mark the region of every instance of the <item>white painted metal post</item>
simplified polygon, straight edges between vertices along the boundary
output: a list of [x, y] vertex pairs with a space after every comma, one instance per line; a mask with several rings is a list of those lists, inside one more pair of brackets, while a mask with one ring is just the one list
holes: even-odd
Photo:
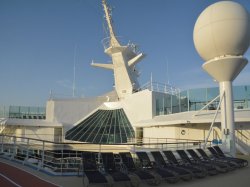
[[233, 97], [232, 88], [232, 82], [230, 81], [223, 81], [225, 82], [220, 82], [220, 94], [226, 93], [225, 94], [223, 98], [222, 96], [221, 111], [221, 122], [222, 142], [223, 147], [224, 145], [225, 150], [229, 152], [232, 156], [235, 156], [236, 151], [235, 144], [235, 134], [234, 115]]
[[14, 158], [17, 153], [16, 139], [16, 137], [13, 137], [13, 152], [11, 158], [11, 159], [15, 159]]
[[4, 151], [3, 146], [4, 139], [4, 135], [1, 135], [1, 153], [5, 152]]
[[209, 131], [204, 143], [203, 149], [205, 149], [209, 138], [210, 136], [210, 134], [213, 128], [213, 126], [215, 122], [219, 109], [221, 106], [223, 99], [224, 101], [224, 97], [225, 93], [223, 91], [220, 96], [220, 100], [216, 110], [216, 112], [213, 119], [212, 123], [211, 123]]
[[64, 167], [63, 169], [64, 165], [63, 152], [64, 151], [63, 146], [61, 143], [62, 148], [61, 146], [61, 163], [60, 161], [61, 167], [61, 173], [62, 175], [63, 171]]
[[42, 157], [40, 169], [44, 166], [44, 156], [45, 146], [45, 142], [43, 140], [42, 147]]
[[29, 155], [29, 139], [27, 139], [26, 152], [26, 159], [28, 159]]

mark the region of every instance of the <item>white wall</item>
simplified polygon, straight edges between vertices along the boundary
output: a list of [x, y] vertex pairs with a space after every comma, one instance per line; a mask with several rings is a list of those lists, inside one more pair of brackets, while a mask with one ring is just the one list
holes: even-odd
[[57, 122], [60, 123], [73, 125], [73, 124], [87, 115], [92, 111], [102, 104], [103, 102], [107, 100], [107, 98], [105, 97], [95, 97], [97, 98], [77, 99], [65, 99], [51, 100], [47, 101], [46, 112], [46, 120], [53, 122]]
[[[205, 127], [204, 124], [201, 124], [199, 128], [193, 127], [187, 127], [183, 126], [175, 127], [170, 126], [164, 127], [154, 127], [144, 128], [143, 131], [143, 136], [146, 138], [171, 138], [180, 139], [199, 140], [203, 140], [207, 137], [208, 133], [208, 129], [206, 125]], [[210, 140], [214, 139], [213, 138], [213, 134], [211, 132], [209, 139]]]
[[34, 127], [26, 126], [22, 126], [20, 127], [16, 127], [15, 135], [20, 137], [24, 137], [38, 139], [52, 141], [54, 141], [54, 127], [40, 127], [38, 126]]
[[144, 90], [139, 92], [138, 92], [126, 97], [124, 100], [121, 100], [122, 107], [123, 107], [126, 114], [132, 125], [135, 122], [142, 120], [152, 119], [153, 115], [152, 114], [152, 92], [148, 90]]
[[152, 127], [150, 128], [144, 128], [143, 131], [143, 136], [146, 138], [152, 137], [153, 138], [176, 138], [176, 127]]

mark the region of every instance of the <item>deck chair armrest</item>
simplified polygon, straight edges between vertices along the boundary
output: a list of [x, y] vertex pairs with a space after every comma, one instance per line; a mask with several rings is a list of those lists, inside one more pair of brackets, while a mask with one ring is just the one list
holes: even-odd
[[118, 165], [119, 169], [118, 167], [119, 171], [121, 171], [123, 173], [128, 174], [128, 169], [126, 165], [122, 163], [118, 163], [119, 167]]
[[206, 160], [201, 156], [199, 156], [199, 159], [204, 160]]
[[196, 163], [200, 163], [201, 160], [200, 160], [193, 158], [189, 158], [191, 162]]
[[159, 167], [159, 163], [158, 165], [157, 162], [153, 161], [150, 161], [150, 166], [154, 168]]
[[[231, 154], [228, 153], [224, 153], [224, 156], [234, 158]], [[222, 155], [221, 153], [220, 155]]]
[[178, 164], [185, 164], [187, 161], [183, 159], [177, 159]]

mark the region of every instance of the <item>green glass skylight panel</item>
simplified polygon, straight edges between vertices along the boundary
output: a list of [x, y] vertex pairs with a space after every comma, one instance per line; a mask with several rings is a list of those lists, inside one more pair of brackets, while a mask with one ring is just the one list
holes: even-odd
[[70, 130], [66, 132], [65, 139], [83, 142], [100, 143], [106, 144], [121, 143], [126, 143], [130, 138], [134, 138], [135, 134], [133, 129], [123, 109], [118, 109], [114, 110], [99, 110], [92, 114]]

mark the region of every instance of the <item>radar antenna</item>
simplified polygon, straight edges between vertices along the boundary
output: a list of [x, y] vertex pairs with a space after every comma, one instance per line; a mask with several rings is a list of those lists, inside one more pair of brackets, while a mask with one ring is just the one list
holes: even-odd
[[120, 44], [117, 39], [114, 32], [112, 24], [112, 19], [110, 11], [111, 9], [107, 4], [106, 0], [102, 0], [102, 4], [104, 9], [106, 21], [107, 21], [108, 28], [110, 36], [110, 47], [116, 47], [120, 46]]

